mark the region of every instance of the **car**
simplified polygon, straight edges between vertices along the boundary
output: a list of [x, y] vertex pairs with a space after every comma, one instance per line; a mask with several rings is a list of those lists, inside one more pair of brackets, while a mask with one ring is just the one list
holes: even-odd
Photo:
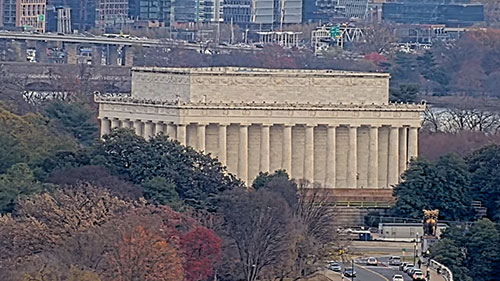
[[409, 270], [414, 267], [415, 267], [414, 264], [407, 264], [403, 269], [403, 271], [407, 273], [408, 271]]
[[376, 258], [374, 257], [370, 257], [367, 259], [367, 263], [365, 263], [369, 266], [377, 266], [378, 263]]
[[426, 281], [426, 278], [422, 271], [415, 271], [413, 275], [412, 276], [413, 281]]
[[404, 268], [407, 264], [407, 262], [404, 262], [399, 265], [399, 270], [402, 271], [403, 271]]
[[395, 274], [392, 278], [392, 281], [404, 281], [404, 280], [403, 276], [399, 274]]
[[333, 271], [338, 272], [339, 272], [343, 269], [342, 268], [340, 264], [335, 262], [332, 262], [330, 263], [328, 268]]
[[390, 257], [389, 261], [389, 265], [394, 266], [400, 266], [401, 264], [401, 257], [397, 256], [393, 256], [391, 257]]
[[418, 271], [422, 271], [420, 269], [413, 267], [414, 268], [410, 268], [407, 272], [408, 276], [411, 276], [409, 277], [413, 276], [414, 273]]
[[344, 276], [349, 277], [356, 277], [356, 271], [351, 268], [346, 268], [344, 271]]

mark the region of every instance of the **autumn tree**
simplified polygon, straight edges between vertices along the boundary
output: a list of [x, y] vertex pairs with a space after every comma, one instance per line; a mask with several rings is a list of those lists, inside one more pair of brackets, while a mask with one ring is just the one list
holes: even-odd
[[214, 274], [213, 269], [216, 262], [220, 260], [221, 256], [221, 240], [211, 231], [203, 227], [199, 226], [181, 236], [181, 250], [183, 254], [183, 266], [185, 274], [185, 281], [192, 281], [205, 280]]

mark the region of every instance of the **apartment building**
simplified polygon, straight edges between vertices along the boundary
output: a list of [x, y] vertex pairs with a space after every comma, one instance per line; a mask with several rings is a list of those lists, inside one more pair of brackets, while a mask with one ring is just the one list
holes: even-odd
[[40, 32], [45, 32], [45, 27], [46, 5], [47, 5], [46, 0], [17, 0], [16, 5], [16, 26], [21, 27], [26, 30], [30, 30]]
[[125, 24], [128, 17], [129, 10], [128, 4], [129, 0], [97, 0], [96, 17], [96, 26], [100, 27], [113, 26], [118, 26], [121, 24]]

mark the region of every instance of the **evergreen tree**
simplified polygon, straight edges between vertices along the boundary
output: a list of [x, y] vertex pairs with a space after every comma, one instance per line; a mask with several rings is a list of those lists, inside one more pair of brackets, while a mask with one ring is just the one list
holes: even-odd
[[92, 121], [92, 116], [90, 110], [85, 107], [84, 105], [75, 103], [67, 103], [60, 101], [54, 101], [45, 108], [45, 116], [55, 121], [59, 129], [67, 132], [73, 136], [81, 144], [87, 146], [92, 145], [98, 136], [98, 127], [96, 123]]
[[402, 182], [395, 186], [393, 192], [395, 197], [397, 197], [397, 201], [392, 211], [395, 215], [405, 217], [421, 218], [423, 209], [440, 209], [440, 217], [448, 220], [463, 221], [471, 218], [473, 214], [471, 205], [470, 176], [465, 163], [460, 157], [453, 155], [449, 155], [440, 158], [436, 164], [423, 159], [412, 160], [408, 169], [404, 174]]
[[499, 265], [500, 261], [500, 238], [499, 233], [494, 223], [488, 219], [482, 219], [473, 224], [467, 236], [467, 265], [470, 270], [470, 276], [476, 281], [496, 281], [500, 275]]
[[474, 199], [482, 201], [488, 209], [488, 217], [493, 218], [498, 217], [498, 208], [499, 206], [497, 202], [500, 198], [500, 145], [495, 144], [480, 149], [474, 152], [468, 159], [469, 168], [472, 175], [472, 186]]
[[175, 184], [171, 183], [166, 179], [162, 177], [154, 177], [146, 181], [142, 185], [145, 199], [149, 200], [148, 201], [157, 205], [167, 205], [171, 207], [175, 210], [180, 210], [183, 203], [179, 196], [175, 188]]

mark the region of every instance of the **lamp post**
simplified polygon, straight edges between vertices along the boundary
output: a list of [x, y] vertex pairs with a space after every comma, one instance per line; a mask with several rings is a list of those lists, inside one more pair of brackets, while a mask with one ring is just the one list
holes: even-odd
[[417, 249], [417, 246], [419, 233], [417, 231], [416, 236], [416, 237], [414, 245], [414, 260], [413, 264], [416, 266]]

